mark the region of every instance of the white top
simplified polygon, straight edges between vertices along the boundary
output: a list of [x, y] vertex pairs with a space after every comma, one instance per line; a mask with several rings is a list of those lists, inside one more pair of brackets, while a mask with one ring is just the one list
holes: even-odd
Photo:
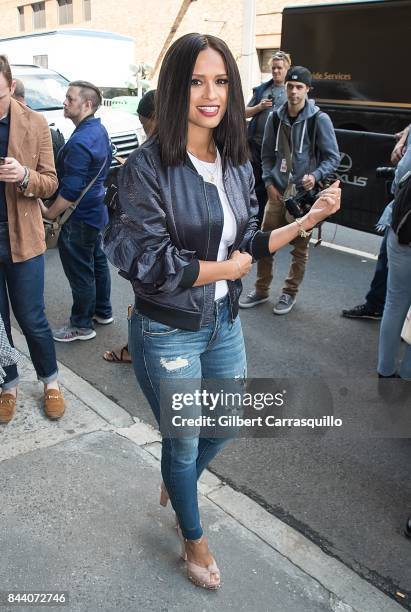
[[[224, 221], [222, 234], [217, 257], [217, 261], [222, 261], [227, 260], [228, 250], [235, 240], [237, 226], [234, 214], [229, 203], [224, 187], [221, 157], [217, 149], [217, 156], [215, 162], [204, 162], [188, 152], [189, 157], [199, 174], [203, 177], [204, 181], [215, 185], [218, 191], [219, 198], [223, 209]], [[215, 300], [219, 299], [225, 296], [228, 291], [227, 283], [224, 279], [216, 282], [215, 293]]]

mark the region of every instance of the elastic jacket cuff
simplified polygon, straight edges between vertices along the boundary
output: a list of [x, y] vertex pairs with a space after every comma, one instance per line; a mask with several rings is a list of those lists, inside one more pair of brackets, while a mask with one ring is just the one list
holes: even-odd
[[198, 277], [200, 270], [200, 265], [198, 259], [193, 259], [188, 265], [184, 267], [183, 274], [179, 283], [179, 287], [184, 288], [189, 288], [193, 286]]
[[271, 232], [266, 232], [258, 231], [254, 236], [252, 240], [251, 249], [251, 253], [254, 259], [258, 260], [262, 258], [270, 256], [271, 254], [269, 250], [269, 241]]

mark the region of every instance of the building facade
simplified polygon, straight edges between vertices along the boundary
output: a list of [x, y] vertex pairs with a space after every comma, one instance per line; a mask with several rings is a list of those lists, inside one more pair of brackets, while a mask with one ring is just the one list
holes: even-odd
[[[242, 31], [245, 26], [243, 16], [244, 4], [243, 0], [149, 0], [65, 0], [43, 0], [37, 3], [30, 0], [0, 0], [0, 6], [2, 18], [0, 22], [0, 39], [70, 27], [102, 30], [130, 36], [135, 40], [135, 64], [148, 64], [153, 68], [152, 73], [154, 83], [164, 54], [173, 40], [186, 33], [196, 31], [221, 37], [226, 41], [237, 60], [240, 61], [242, 53]], [[299, 4], [314, 4], [313, 0], [256, 0], [255, 44], [256, 54], [255, 70], [252, 78], [257, 81], [269, 72], [269, 61], [274, 50], [280, 48], [282, 11], [285, 6]], [[334, 0], [321, 0], [322, 4]]]

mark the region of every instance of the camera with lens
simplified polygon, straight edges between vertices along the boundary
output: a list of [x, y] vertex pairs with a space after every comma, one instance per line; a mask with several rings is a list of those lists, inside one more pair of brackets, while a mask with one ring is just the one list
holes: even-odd
[[284, 204], [288, 212], [292, 217], [297, 218], [302, 217], [309, 212], [311, 208], [323, 190], [330, 185], [331, 181], [327, 179], [322, 181], [322, 185], [316, 186], [311, 190], [299, 192], [295, 195], [284, 199]]
[[395, 175], [395, 167], [377, 167], [376, 170], [376, 177], [382, 179], [393, 180]]

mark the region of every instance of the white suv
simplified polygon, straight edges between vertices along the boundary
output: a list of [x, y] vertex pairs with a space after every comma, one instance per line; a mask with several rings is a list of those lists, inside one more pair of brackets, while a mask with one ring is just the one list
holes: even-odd
[[[67, 141], [75, 127], [71, 120], [65, 118], [63, 114], [63, 105], [69, 81], [57, 72], [33, 65], [11, 65], [13, 78], [19, 78], [25, 85], [25, 101], [30, 108], [43, 114], [46, 118], [50, 127], [59, 129]], [[144, 131], [137, 115], [120, 111], [114, 111], [107, 107], [101, 106], [95, 115], [100, 118], [108, 133], [111, 141], [115, 147], [116, 154], [127, 159], [127, 156], [144, 141]]]

